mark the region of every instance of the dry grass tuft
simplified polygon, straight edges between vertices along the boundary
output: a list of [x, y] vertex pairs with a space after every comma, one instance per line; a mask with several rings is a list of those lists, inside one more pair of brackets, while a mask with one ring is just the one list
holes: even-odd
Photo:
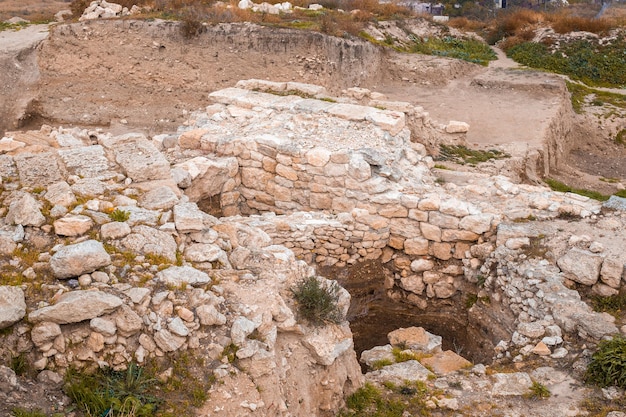
[[602, 34], [607, 32], [616, 26], [616, 23], [608, 19], [597, 19], [565, 15], [557, 14], [549, 15], [548, 18], [554, 31], [561, 34], [579, 31], [589, 32], [597, 34]]

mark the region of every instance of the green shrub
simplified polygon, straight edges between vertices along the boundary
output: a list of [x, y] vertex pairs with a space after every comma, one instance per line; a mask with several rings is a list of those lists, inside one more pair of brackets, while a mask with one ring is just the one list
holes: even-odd
[[593, 355], [591, 361], [587, 367], [586, 378], [587, 382], [603, 387], [614, 386], [626, 389], [626, 337], [619, 335], [610, 340], [600, 342], [599, 348]]
[[110, 219], [116, 222], [124, 222], [130, 219], [130, 213], [129, 211], [121, 210], [117, 207], [114, 211], [109, 214]]
[[551, 393], [549, 389], [544, 385], [538, 382], [534, 381], [529, 389], [529, 393], [525, 396], [532, 399], [545, 399], [550, 397]]
[[620, 87], [626, 85], [626, 57], [623, 52], [626, 47], [626, 40], [616, 40], [610, 43], [601, 43], [584, 40], [574, 40], [561, 43], [558, 49], [553, 50], [543, 44], [531, 42], [527, 42], [514, 46], [507, 51], [508, 56], [520, 63], [527, 66], [567, 75], [572, 78], [593, 86]]
[[338, 305], [339, 293], [340, 289], [336, 282], [325, 285], [320, 282], [315, 276], [311, 276], [298, 283], [295, 288], [291, 288], [298, 305], [299, 311], [302, 316], [314, 325], [322, 325], [328, 323], [337, 323], [341, 322], [343, 318]]
[[488, 161], [492, 159], [503, 159], [511, 156], [497, 149], [485, 150], [478, 150], [470, 149], [462, 145], [440, 145], [440, 155], [435, 159], [440, 160], [449, 161], [463, 165], [464, 164], [469, 164], [473, 166], [479, 163]]

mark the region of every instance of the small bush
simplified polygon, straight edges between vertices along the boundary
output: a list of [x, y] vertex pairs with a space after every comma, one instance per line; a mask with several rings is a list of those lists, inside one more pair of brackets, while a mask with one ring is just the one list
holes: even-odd
[[626, 338], [620, 335], [614, 337], [612, 340], [600, 342], [599, 348], [593, 355], [591, 361], [587, 367], [586, 378], [587, 382], [603, 387], [615, 386], [626, 389]]
[[544, 385], [538, 382], [534, 381], [529, 389], [527, 396], [527, 398], [534, 399], [545, 399], [550, 397], [551, 393], [549, 389]]
[[124, 210], [116, 209], [114, 211], [109, 214], [110, 219], [116, 222], [124, 222], [130, 219], [130, 212]]
[[314, 325], [322, 325], [328, 323], [338, 323], [342, 321], [343, 317], [338, 305], [340, 287], [334, 282], [324, 286], [314, 275], [298, 283], [292, 291], [297, 302], [300, 314]]
[[557, 33], [564, 34], [576, 31], [584, 31], [599, 34], [608, 32], [614, 25], [606, 19], [584, 18], [585, 17], [570, 16], [554, 15], [551, 17], [553, 30]]
[[461, 145], [456, 146], [454, 145], [440, 145], [440, 155], [435, 159], [440, 160], [449, 161], [460, 164], [466, 164], [475, 165], [479, 163], [488, 161], [492, 159], [503, 159], [511, 156], [503, 152], [495, 149], [489, 150], [473, 150]]

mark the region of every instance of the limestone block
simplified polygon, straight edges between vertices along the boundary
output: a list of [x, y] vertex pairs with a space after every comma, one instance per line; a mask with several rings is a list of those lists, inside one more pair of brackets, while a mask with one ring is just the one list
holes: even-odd
[[393, 136], [397, 136], [406, 125], [406, 118], [404, 113], [399, 111], [373, 109], [366, 117], [366, 119], [388, 132]]
[[442, 230], [441, 240], [445, 242], [468, 241], [476, 241], [478, 238], [480, 236], [473, 232], [465, 230], [460, 230], [452, 229], [454, 230], [447, 229]]
[[381, 382], [386, 381], [398, 384], [402, 384], [408, 381], [427, 381], [435, 375], [416, 360], [411, 360], [409, 361], [403, 362], [387, 366], [379, 370], [367, 374], [368, 379]]
[[168, 322], [168, 330], [174, 335], [182, 337], [185, 337], [189, 335], [189, 330], [180, 317], [175, 317]]
[[55, 340], [58, 336], [62, 334], [61, 329], [58, 323], [50, 322], [42, 322], [35, 325], [31, 331], [31, 338], [36, 347], [40, 347]]
[[391, 218], [406, 218], [408, 214], [408, 210], [401, 205], [397, 204], [393, 205], [385, 205], [378, 210], [378, 214], [384, 217]]
[[330, 161], [331, 153], [328, 149], [321, 147], [316, 147], [306, 153], [306, 157], [307, 163], [315, 167], [323, 167]]
[[432, 270], [434, 267], [434, 263], [432, 260], [428, 259], [417, 259], [413, 261], [412, 261], [410, 265], [411, 270], [414, 272], [418, 273]]
[[592, 287], [592, 292], [602, 297], [608, 297], [617, 295], [620, 291], [617, 289], [600, 282], [596, 282]]
[[119, 335], [123, 337], [129, 337], [139, 332], [143, 327], [143, 321], [141, 317], [131, 308], [127, 305], [124, 304], [116, 311], [115, 316], [115, 322]]
[[185, 132], [180, 135], [178, 139], [178, 144], [181, 148], [186, 149], [200, 149], [201, 139], [203, 135], [209, 132], [208, 129], [194, 129]]
[[430, 211], [428, 215], [428, 221], [429, 223], [444, 229], [458, 229], [459, 223], [459, 219], [454, 216], [443, 214], [437, 211]]
[[434, 211], [438, 210], [441, 202], [441, 200], [439, 196], [435, 194], [432, 194], [427, 196], [419, 202], [418, 207], [419, 210], [428, 211]]
[[485, 213], [481, 214], [470, 215], [463, 217], [459, 223], [459, 227], [464, 230], [467, 230], [477, 234], [482, 234], [490, 230], [491, 228], [492, 221], [494, 217], [492, 214]]
[[164, 352], [174, 352], [178, 350], [182, 347], [186, 340], [186, 338], [174, 335], [169, 331], [165, 329], [162, 329], [154, 334], [154, 340], [157, 346]]
[[526, 394], [532, 385], [532, 380], [528, 374], [524, 372], [520, 372], [516, 373], [497, 373], [492, 376], [494, 383], [491, 394], [495, 396], [520, 396]]
[[613, 288], [619, 289], [622, 277], [624, 270], [624, 264], [621, 262], [611, 258], [607, 258], [603, 261], [600, 273], [602, 282], [609, 286]]
[[24, 153], [17, 155], [13, 158], [20, 178], [20, 183], [24, 186], [46, 186], [63, 180], [65, 176], [59, 165], [56, 153], [50, 152], [43, 152], [34, 154], [28, 153]]
[[429, 248], [429, 240], [422, 238], [414, 238], [405, 240], [404, 245], [404, 250], [407, 255], [427, 255]]
[[118, 309], [123, 303], [119, 297], [100, 291], [84, 291], [80, 290], [66, 293], [59, 297], [56, 304], [33, 311], [28, 317], [31, 322], [37, 323], [45, 321], [61, 324], [76, 323], [111, 313]]
[[348, 176], [356, 180], [361, 182], [370, 179], [372, 175], [371, 168], [370, 164], [366, 162], [362, 154], [358, 153], [355, 153], [350, 156], [350, 160], [348, 166]]
[[115, 159], [126, 175], [134, 181], [139, 182], [164, 179], [170, 178], [170, 167], [169, 163], [162, 153], [160, 153], [156, 147], [142, 135], [132, 134], [115, 138], [110, 142], [111, 148], [115, 155]]
[[160, 186], [149, 191], [141, 196], [138, 201], [138, 206], [151, 210], [168, 210], [178, 203], [179, 200], [177, 196], [171, 188], [167, 186]]
[[412, 292], [416, 294], [421, 295], [426, 287], [424, 281], [420, 275], [410, 275], [400, 279], [401, 286], [404, 290]]
[[306, 334], [303, 341], [304, 346], [307, 348], [315, 360], [319, 365], [328, 366], [332, 365], [336, 359], [353, 348], [353, 343], [352, 334], [347, 324], [341, 326], [337, 325], [329, 325], [321, 327], [316, 327]]
[[115, 164], [107, 159], [102, 145], [93, 145], [91, 146], [82, 146], [59, 150], [58, 153], [66, 168], [69, 173], [84, 178], [94, 178], [102, 180], [113, 178], [117, 175], [113, 168]]
[[90, 320], [90, 329], [101, 334], [105, 336], [111, 336], [115, 335], [117, 331], [117, 327], [114, 321], [107, 319], [97, 317]]
[[411, 327], [407, 328], [400, 328], [390, 332], [387, 336], [392, 346], [402, 346], [409, 349], [426, 353], [433, 353], [441, 351], [442, 338], [439, 336], [431, 334], [421, 327]]
[[44, 224], [46, 220], [40, 210], [40, 205], [31, 194], [25, 193], [21, 198], [12, 202], [6, 215], [5, 221], [9, 224], [15, 224], [25, 226], [33, 226], [38, 227]]
[[442, 299], [450, 298], [455, 294], [457, 290], [454, 278], [450, 276], [444, 275], [440, 279], [432, 285], [433, 290], [436, 297]]
[[86, 273], [91, 273], [97, 269], [111, 264], [111, 257], [105, 250], [102, 244], [95, 240], [90, 240], [71, 245], [69, 245], [62, 248], [55, 253], [50, 260], [50, 266], [55, 277], [63, 279], [66, 278], [76, 277]]
[[[286, 89], [289, 90], [294, 90], [302, 92], [306, 95], [315, 96], [324, 96], [328, 94], [326, 88], [322, 86], [312, 84], [308, 84], [297, 82], [287, 82]], [[328, 103], [323, 101], [322, 101], [322, 103]]]
[[[298, 180], [298, 176], [297, 171], [290, 167], [279, 163], [278, 165], [277, 163], [275, 170], [277, 175], [279, 175], [291, 181], [296, 181]], [[269, 177], [268, 180], [269, 182]]]
[[199, 286], [207, 284], [211, 282], [211, 278], [205, 273], [189, 266], [172, 266], [156, 274], [155, 280], [162, 282], [167, 285], [173, 285], [171, 286], [179, 287], [184, 284], [194, 286]]
[[222, 325], [226, 323], [226, 318], [223, 314], [219, 312], [215, 306], [211, 305], [202, 305], [196, 308], [196, 313], [200, 321], [201, 325], [209, 326], [218, 325]]
[[204, 223], [204, 214], [195, 203], [180, 203], [173, 207], [174, 222], [178, 231], [182, 233], [185, 233], [203, 230], [205, 228]]
[[465, 133], [469, 131], [469, 124], [465, 123], [466, 122], [455, 121], [451, 121], [447, 124], [445, 129], [447, 133]]
[[439, 352], [430, 357], [427, 357], [421, 360], [422, 364], [432, 370], [436, 375], [446, 375], [453, 372], [471, 367], [472, 363], [459, 355], [449, 350], [446, 351]]
[[12, 138], [6, 137], [2, 137], [2, 139], [0, 139], [0, 153], [2, 153], [11, 152], [17, 149], [22, 148], [26, 146], [26, 143], [19, 141], [17, 141]]
[[132, 228], [132, 232], [121, 240], [120, 243], [124, 248], [135, 253], [147, 255], [148, 254], [160, 255], [166, 258], [171, 262], [176, 262], [176, 256], [177, 244], [171, 234], [156, 229], [145, 225], [139, 225]]
[[103, 240], [115, 239], [119, 239], [125, 237], [131, 233], [131, 228], [127, 223], [123, 222], [110, 222], [112, 223], [102, 224], [100, 231], [100, 235]]
[[94, 224], [93, 220], [89, 217], [82, 215], [69, 215], [55, 221], [54, 220], [53, 226], [56, 234], [60, 236], [79, 236], [84, 234], [92, 228]]
[[6, 328], [21, 320], [26, 315], [26, 308], [24, 292], [20, 287], [14, 286], [0, 286], [0, 329]]
[[362, 352], [360, 358], [360, 362], [365, 364], [369, 367], [371, 367], [377, 362], [384, 361], [395, 362], [395, 358], [392, 352], [392, 346], [388, 344], [383, 346], [377, 346], [371, 349]]
[[185, 250], [184, 254], [185, 258], [191, 262], [213, 262], [218, 261], [224, 265], [229, 265], [227, 254], [218, 245], [212, 244], [197, 243], [188, 246]]
[[455, 198], [449, 198], [441, 201], [438, 209], [441, 213], [458, 217], [463, 217], [469, 215], [469, 206], [466, 202], [459, 200]]
[[451, 249], [452, 251], [452, 244], [444, 242], [441, 243], [437, 242], [433, 242], [431, 248], [432, 255], [438, 259], [443, 260], [449, 260], [452, 256]]
[[75, 195], [73, 193], [69, 184], [64, 181], [60, 181], [60, 182], [53, 184], [48, 187], [44, 196], [45, 199], [54, 206], [59, 205], [64, 207], [68, 207], [76, 201]]
[[441, 242], [441, 229], [437, 226], [424, 222], [420, 222], [420, 230], [423, 236], [427, 239], [431, 241], [437, 242]]
[[563, 256], [557, 260], [557, 264], [567, 277], [579, 283], [586, 285], [592, 285], [597, 282], [600, 275], [600, 270], [603, 259], [601, 256], [592, 253], [588, 251], [577, 248], [572, 248]]
[[536, 339], [542, 337], [545, 333], [545, 327], [541, 324], [537, 322], [520, 322], [517, 327], [517, 331], [521, 334], [532, 339]]

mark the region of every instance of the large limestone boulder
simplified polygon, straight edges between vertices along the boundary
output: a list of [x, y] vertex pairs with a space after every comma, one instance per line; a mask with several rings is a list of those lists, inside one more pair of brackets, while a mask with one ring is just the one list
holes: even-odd
[[388, 334], [388, 338], [392, 346], [400, 346], [409, 349], [429, 353], [441, 351], [442, 340], [441, 336], [434, 335], [428, 332], [422, 327], [411, 327], [409, 328], [401, 328], [393, 331]]
[[26, 307], [24, 294], [21, 288], [14, 286], [0, 286], [0, 330], [10, 326], [19, 321], [26, 315]]
[[45, 321], [60, 324], [76, 323], [86, 320], [90, 320], [97, 317], [114, 312], [121, 306], [123, 302], [119, 297], [100, 291], [72, 291], [64, 294], [60, 296], [56, 304], [36, 310], [29, 314], [28, 319], [32, 322], [37, 323]]
[[177, 246], [175, 241], [171, 234], [143, 225], [139, 225], [132, 228], [132, 233], [128, 235], [121, 240], [121, 244], [127, 249], [135, 253], [144, 254], [153, 254], [163, 256], [172, 262], [176, 262], [176, 254]]
[[572, 248], [563, 256], [557, 260], [557, 264], [561, 270], [565, 273], [566, 277], [581, 284], [588, 285], [592, 285], [596, 283], [600, 276], [601, 266], [604, 259], [600, 256], [592, 253], [588, 251], [577, 248]]
[[33, 226], [38, 227], [44, 224], [46, 220], [40, 210], [40, 205], [32, 195], [25, 193], [22, 198], [11, 203], [6, 217], [6, 222], [10, 224], [18, 224], [24, 226]]
[[55, 277], [63, 279], [79, 276], [83, 274], [90, 273], [100, 268], [111, 264], [111, 257], [106, 251], [101, 243], [95, 240], [90, 240], [80, 243], [63, 247], [53, 255], [50, 261], [50, 266]]
[[425, 381], [434, 376], [434, 374], [416, 360], [410, 360], [408, 361], [394, 364], [386, 366], [381, 369], [367, 374], [368, 379], [380, 382], [390, 381], [401, 385], [407, 381]]

